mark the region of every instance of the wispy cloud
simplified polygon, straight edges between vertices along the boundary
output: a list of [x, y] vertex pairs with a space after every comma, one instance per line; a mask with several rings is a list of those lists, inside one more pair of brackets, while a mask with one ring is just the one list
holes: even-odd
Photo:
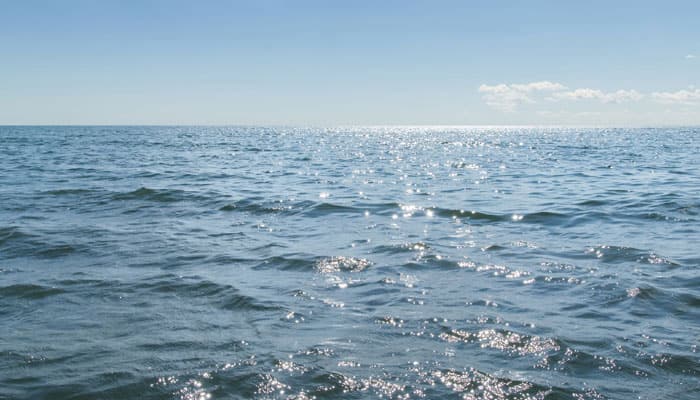
[[529, 92], [534, 91], [553, 91], [566, 90], [567, 87], [559, 83], [552, 82], [548, 81], [540, 81], [538, 82], [533, 82], [525, 84], [512, 84], [510, 85], [513, 89], [521, 91]]
[[540, 81], [527, 83], [502, 83], [495, 85], [482, 84], [478, 89], [487, 105], [496, 109], [507, 112], [515, 112], [520, 105], [536, 103], [545, 100], [550, 102], [593, 101], [605, 104], [617, 104], [643, 101], [641, 100], [649, 99], [657, 103], [683, 105], [700, 105], [700, 89], [691, 86], [687, 89], [675, 91], [661, 91], [645, 94], [633, 89], [607, 92], [599, 89], [591, 88], [578, 88], [570, 90], [564, 84], [548, 81]]
[[528, 93], [540, 91], [558, 91], [568, 89], [563, 85], [558, 83], [547, 81], [539, 81], [522, 84], [498, 84], [493, 86], [484, 84], [480, 85], [478, 91], [482, 94], [483, 98], [489, 106], [502, 111], [509, 112], [514, 111], [521, 104], [535, 102]]
[[656, 92], [652, 93], [652, 97], [655, 101], [666, 104], [671, 104], [694, 105], [700, 104], [700, 89], [693, 89], [687, 90], [686, 89], [673, 92]]
[[684, 57], [687, 59], [693, 59], [697, 57], [693, 54], [688, 54]]
[[640, 100], [645, 96], [635, 90], [620, 90], [613, 92], [604, 92], [598, 89], [580, 88], [572, 91], [559, 92], [552, 94], [552, 99], [557, 100], [584, 100], [589, 99], [594, 100], [598, 100], [604, 103], [620, 103]]

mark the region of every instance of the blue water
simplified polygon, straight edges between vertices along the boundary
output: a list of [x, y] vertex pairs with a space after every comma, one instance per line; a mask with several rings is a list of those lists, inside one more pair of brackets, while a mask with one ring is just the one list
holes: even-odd
[[0, 399], [442, 398], [491, 399], [700, 399], [700, 129], [437, 128], [91, 127], [0, 127]]

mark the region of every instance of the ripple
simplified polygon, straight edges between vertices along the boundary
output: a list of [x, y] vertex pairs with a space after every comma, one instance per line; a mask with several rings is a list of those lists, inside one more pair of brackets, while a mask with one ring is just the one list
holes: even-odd
[[597, 246], [591, 247], [586, 250], [587, 254], [592, 255], [603, 262], [616, 264], [628, 262], [652, 264], [664, 264], [672, 266], [676, 266], [679, 265], [652, 252], [625, 246], [601, 245]]
[[5, 297], [12, 297], [22, 299], [27, 299], [36, 300], [58, 295], [65, 293], [65, 291], [59, 288], [32, 284], [15, 284], [12, 285], [0, 287], [0, 296]]
[[96, 191], [91, 189], [71, 188], [65, 188], [67, 189], [62, 189], [50, 190], [42, 193], [53, 196], [72, 196], [79, 195], [77, 196], [89, 194], [96, 193]]
[[203, 197], [187, 191], [176, 189], [155, 189], [144, 187], [132, 191], [113, 194], [111, 197], [113, 201], [134, 201], [138, 200], [143, 201], [163, 203], [171, 203], [189, 200], [194, 200], [203, 199]]
[[65, 399], [341, 398], [588, 399], [664, 398], [695, 399], [700, 375], [696, 329], [700, 304], [697, 243], [700, 130], [696, 128], [608, 129], [519, 127], [0, 127], [0, 177], [0, 327], [0, 398]]
[[252, 297], [243, 294], [231, 285], [224, 285], [204, 280], [197, 280], [194, 278], [181, 278], [171, 275], [166, 275], [158, 277], [153, 277], [142, 283], [132, 286], [135, 291], [145, 291], [167, 295], [168, 294], [194, 299], [216, 305], [222, 309], [227, 310], [275, 311], [281, 309], [277, 306], [265, 304]]

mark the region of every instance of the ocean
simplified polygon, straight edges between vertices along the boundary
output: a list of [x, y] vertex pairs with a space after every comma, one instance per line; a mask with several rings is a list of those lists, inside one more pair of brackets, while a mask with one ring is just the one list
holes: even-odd
[[363, 398], [421, 399], [700, 399], [700, 128], [412, 127], [248, 127], [0, 126], [0, 399], [308, 399]]

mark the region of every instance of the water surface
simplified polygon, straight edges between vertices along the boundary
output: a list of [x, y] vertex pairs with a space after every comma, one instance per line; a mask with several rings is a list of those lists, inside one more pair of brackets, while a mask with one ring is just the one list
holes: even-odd
[[700, 129], [428, 128], [100, 127], [0, 127], [0, 399], [410, 398], [523, 399], [700, 399], [700, 252]]

